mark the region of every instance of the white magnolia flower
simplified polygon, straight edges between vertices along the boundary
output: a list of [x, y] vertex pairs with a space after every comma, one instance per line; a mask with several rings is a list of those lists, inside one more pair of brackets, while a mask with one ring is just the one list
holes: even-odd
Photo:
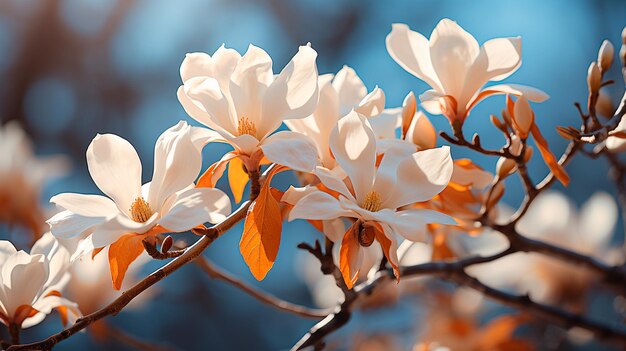
[[[181, 121], [163, 133], [158, 139], [155, 146], [154, 170], [151, 182], [141, 185], [142, 166], [136, 151], [129, 142], [118, 136], [110, 134], [96, 136], [87, 149], [87, 161], [90, 174], [95, 183], [107, 196], [66, 193], [55, 196], [50, 201], [67, 210], [48, 220], [53, 234], [61, 239], [82, 235], [87, 236], [73, 256], [77, 257], [91, 251], [114, 243], [126, 234], [139, 235], [134, 242], [140, 246], [142, 237], [167, 232], [184, 232], [206, 222], [216, 223], [222, 221], [230, 211], [230, 200], [221, 190], [210, 188], [195, 188], [194, 183], [202, 164], [200, 148], [203, 141], [197, 138], [196, 129]], [[141, 253], [141, 249], [136, 252], [135, 258]]]
[[45, 218], [39, 203], [41, 190], [45, 181], [65, 174], [70, 166], [66, 157], [58, 155], [54, 156], [40, 157], [35, 155], [32, 143], [22, 128], [15, 122], [9, 122], [0, 128], [0, 178], [0, 204], [0, 221], [21, 225], [30, 229], [31, 233], [38, 236], [45, 230]]
[[60, 292], [69, 280], [68, 268], [70, 255], [68, 251], [60, 245], [50, 233], [45, 233], [34, 245], [29, 254], [21, 250], [19, 251], [8, 241], [0, 240], [0, 321], [6, 325], [14, 323], [22, 328], [28, 328], [41, 322], [53, 309], [58, 308], [64, 319], [71, 318], [71, 323], [80, 315], [76, 304], [62, 297]]
[[[394, 268], [398, 266], [396, 233], [410, 240], [423, 240], [423, 226], [428, 223], [455, 224], [449, 216], [431, 210], [419, 209], [398, 210], [402, 207], [417, 202], [427, 201], [444, 189], [450, 179], [453, 167], [448, 147], [422, 151], [414, 153], [412, 148], [397, 147], [388, 149], [377, 168], [376, 138], [367, 119], [355, 112], [351, 112], [340, 120], [330, 135], [330, 148], [338, 164], [347, 176], [345, 181], [324, 167], [317, 167], [315, 174], [328, 189], [337, 193], [337, 198], [322, 190], [314, 191], [300, 199], [291, 211], [289, 219], [329, 220], [337, 218], [350, 218], [356, 220], [343, 237], [340, 262], [346, 283], [351, 286], [357, 278], [363, 257], [361, 246], [370, 246], [375, 239], [380, 243], [387, 258]], [[335, 242], [342, 238], [329, 238]]]
[[188, 54], [180, 68], [183, 84], [178, 90], [178, 98], [187, 113], [194, 119], [212, 129], [211, 141], [221, 141], [228, 142], [235, 148], [213, 173], [217, 180], [222, 173], [228, 160], [234, 157], [240, 157], [248, 169], [256, 169], [264, 156], [270, 161], [301, 171], [311, 171], [318, 163], [316, 148], [309, 139], [300, 134], [288, 131], [282, 131], [272, 135], [284, 120], [303, 118], [313, 113], [319, 97], [317, 80], [318, 76], [316, 62], [317, 53], [309, 46], [301, 46], [298, 52], [281, 72], [275, 76], [272, 70], [272, 60], [265, 51], [252, 45], [242, 57], [236, 50], [220, 47], [212, 56], [202, 53]]
[[521, 64], [521, 38], [499, 38], [490, 40], [480, 46], [474, 37], [453, 21], [444, 18], [438, 24], [428, 40], [422, 34], [412, 31], [404, 24], [394, 24], [386, 40], [387, 49], [394, 60], [410, 73], [429, 84], [433, 88], [420, 96], [424, 108], [431, 113], [444, 115], [453, 123], [461, 124], [475, 105], [486, 97], [497, 94], [525, 95], [529, 100], [540, 102], [545, 100], [549, 97], [541, 91], [530, 87], [517, 85], [499, 85], [482, 88], [489, 81], [499, 81], [505, 79], [517, 70]]
[[389, 110], [384, 110], [385, 102], [385, 96], [383, 90], [378, 87], [368, 94], [366, 86], [351, 67], [345, 66], [335, 75], [326, 74], [319, 77], [319, 90], [320, 94], [319, 101], [315, 110], [311, 115], [301, 119], [286, 120], [285, 124], [293, 131], [306, 135], [314, 141], [322, 164], [325, 168], [333, 169], [337, 163], [330, 152], [329, 143], [330, 133], [336, 125], [338, 120], [353, 110], [368, 118], [375, 135], [379, 138], [395, 138], [395, 132], [399, 125], [401, 116], [399, 109]]

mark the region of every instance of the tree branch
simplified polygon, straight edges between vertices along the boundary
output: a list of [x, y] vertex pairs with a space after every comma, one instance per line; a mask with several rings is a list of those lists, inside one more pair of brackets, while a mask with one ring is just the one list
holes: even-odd
[[304, 317], [317, 319], [325, 317], [334, 311], [334, 309], [312, 309], [285, 301], [255, 288], [236, 278], [230, 274], [212, 264], [209, 260], [202, 256], [199, 256], [194, 262], [206, 273], [212, 278], [221, 280], [237, 288], [264, 303], [272, 306], [280, 310]]

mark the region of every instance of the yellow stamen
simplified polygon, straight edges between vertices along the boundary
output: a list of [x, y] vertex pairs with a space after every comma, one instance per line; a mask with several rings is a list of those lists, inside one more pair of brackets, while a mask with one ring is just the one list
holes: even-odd
[[240, 136], [246, 134], [251, 135], [256, 137], [257, 130], [255, 124], [246, 117], [241, 117], [238, 121], [238, 125], [237, 129], [239, 137]]
[[382, 205], [382, 200], [380, 196], [377, 192], [372, 190], [366, 196], [365, 200], [362, 205], [362, 208], [371, 212], [375, 212], [379, 211]]
[[137, 197], [134, 201], [130, 208], [131, 218], [135, 221], [141, 223], [145, 222], [152, 216], [153, 212], [148, 203], [141, 197]]

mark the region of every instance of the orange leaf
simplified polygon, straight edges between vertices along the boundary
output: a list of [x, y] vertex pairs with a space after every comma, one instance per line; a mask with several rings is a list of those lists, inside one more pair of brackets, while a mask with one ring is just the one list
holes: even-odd
[[117, 241], [110, 245], [108, 256], [112, 281], [115, 290], [120, 290], [124, 278], [129, 265], [142, 253], [144, 249], [142, 241], [145, 236], [133, 233], [122, 235]]
[[279, 203], [273, 195], [273, 191], [270, 187], [271, 178], [277, 173], [285, 169], [281, 167], [277, 167], [268, 175], [262, 187], [258, 196], [249, 208], [245, 222], [242, 237], [240, 243], [240, 251], [253, 276], [258, 280], [262, 280], [267, 274], [272, 267], [276, 259], [281, 239], [282, 225], [282, 220], [281, 211]]
[[249, 179], [247, 174], [244, 170], [243, 162], [240, 158], [236, 157], [230, 160], [228, 168], [228, 178], [231, 190], [233, 194], [236, 203], [241, 202], [244, 190], [247, 183]]
[[217, 181], [222, 175], [225, 169], [227, 164], [234, 158], [238, 156], [235, 152], [230, 152], [226, 154], [221, 159], [213, 164], [201, 175], [196, 184], [196, 187], [206, 187], [211, 188], [215, 187]]
[[360, 248], [360, 245], [358, 240], [359, 230], [361, 225], [359, 221], [355, 221], [352, 225], [345, 233], [341, 243], [340, 252], [340, 268], [345, 284], [350, 290], [356, 282], [360, 271], [360, 264], [357, 260]]
[[535, 124], [533, 124], [531, 130], [532, 135], [536, 142], [538, 148], [545, 162], [549, 168], [553, 173], [558, 180], [566, 187], [569, 183], [570, 179], [568, 175], [561, 165], [558, 162], [555, 157], [550, 150], [547, 142]]
[[378, 241], [382, 248], [384, 254], [393, 269], [394, 275], [399, 283], [400, 277], [400, 271], [396, 261], [395, 263], [390, 257], [390, 251], [392, 248], [392, 242], [384, 233], [382, 226], [377, 222], [373, 222], [376, 228], [375, 233], [376, 240]]

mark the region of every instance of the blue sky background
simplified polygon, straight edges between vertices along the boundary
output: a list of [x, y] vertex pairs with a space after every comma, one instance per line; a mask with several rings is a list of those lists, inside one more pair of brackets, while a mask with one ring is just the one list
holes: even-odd
[[[580, 122], [572, 102], [586, 100], [586, 72], [603, 39], [610, 39], [618, 49], [625, 18], [626, 1], [517, 1], [495, 0], [470, 1], [270, 0], [176, 0], [109, 1], [91, 0], [1, 0], [0, 11], [0, 121], [19, 119], [28, 130], [41, 154], [64, 153], [73, 158], [72, 174], [47, 186], [42, 201], [59, 192], [98, 193], [87, 173], [83, 152], [96, 133], [116, 133], [130, 140], [137, 148], [144, 165], [144, 180], [148, 180], [152, 171], [153, 143], [161, 132], [181, 119], [190, 121], [177, 101], [176, 90], [180, 84], [179, 66], [187, 51], [214, 52], [222, 43], [243, 53], [250, 42], [265, 49], [273, 57], [275, 73], [280, 71], [301, 45], [310, 41], [319, 54], [318, 65], [320, 73], [336, 72], [345, 64], [353, 66], [370, 90], [377, 84], [387, 93], [387, 107], [398, 107], [408, 91], [423, 92], [428, 86], [402, 69], [389, 56], [383, 43], [394, 22], [402, 22], [428, 36], [439, 20], [446, 17], [455, 20], [481, 43], [495, 37], [522, 36], [523, 64], [507, 81], [539, 87], [552, 97], [546, 102], [535, 106], [537, 121], [555, 154], [560, 154], [567, 143], [553, 131], [557, 125], [576, 125]], [[161, 292], [143, 311], [123, 312], [115, 321], [140, 337], [170, 342], [185, 350], [206, 349], [226, 350], [233, 349], [275, 350], [288, 348], [314, 323], [272, 309], [222, 283], [211, 281], [191, 265], [159, 284]], [[292, 301], [311, 304], [309, 293], [296, 275], [294, 260], [296, 243], [319, 237], [310, 226], [299, 222], [285, 224], [281, 249], [277, 262], [265, 281], [254, 284]], [[606, 162], [577, 158], [568, 168], [573, 180], [566, 192], [579, 204], [599, 189], [614, 192]], [[237, 250], [241, 226], [236, 227], [207, 250], [207, 255], [243, 279], [254, 281]], [[501, 110], [504, 98], [495, 96], [474, 109], [466, 124], [466, 136], [478, 131], [485, 146], [499, 147], [501, 140], [487, 117]], [[350, 330], [372, 328], [406, 329], [418, 313], [403, 305], [369, 319], [359, 316], [341, 335], [349, 335]], [[95, 348], [86, 334], [81, 334], [59, 345], [58, 350]], [[493, 170], [496, 160], [453, 148], [453, 158], [471, 157], [484, 167]], [[59, 327], [50, 321], [25, 333], [26, 340], [40, 339]], [[516, 180], [507, 182], [506, 202], [514, 206], [521, 200], [522, 190]], [[205, 167], [219, 158], [229, 147], [213, 144], [206, 149]], [[531, 163], [531, 176], [538, 181], [548, 171], [537, 155]], [[277, 176], [278, 187], [285, 188], [296, 180], [291, 174]], [[438, 130], [450, 130], [443, 116], [430, 117]], [[624, 85], [619, 84], [609, 88], [616, 103]], [[613, 67], [609, 77], [622, 82], [617, 67]], [[226, 190], [225, 181], [218, 185]]]

